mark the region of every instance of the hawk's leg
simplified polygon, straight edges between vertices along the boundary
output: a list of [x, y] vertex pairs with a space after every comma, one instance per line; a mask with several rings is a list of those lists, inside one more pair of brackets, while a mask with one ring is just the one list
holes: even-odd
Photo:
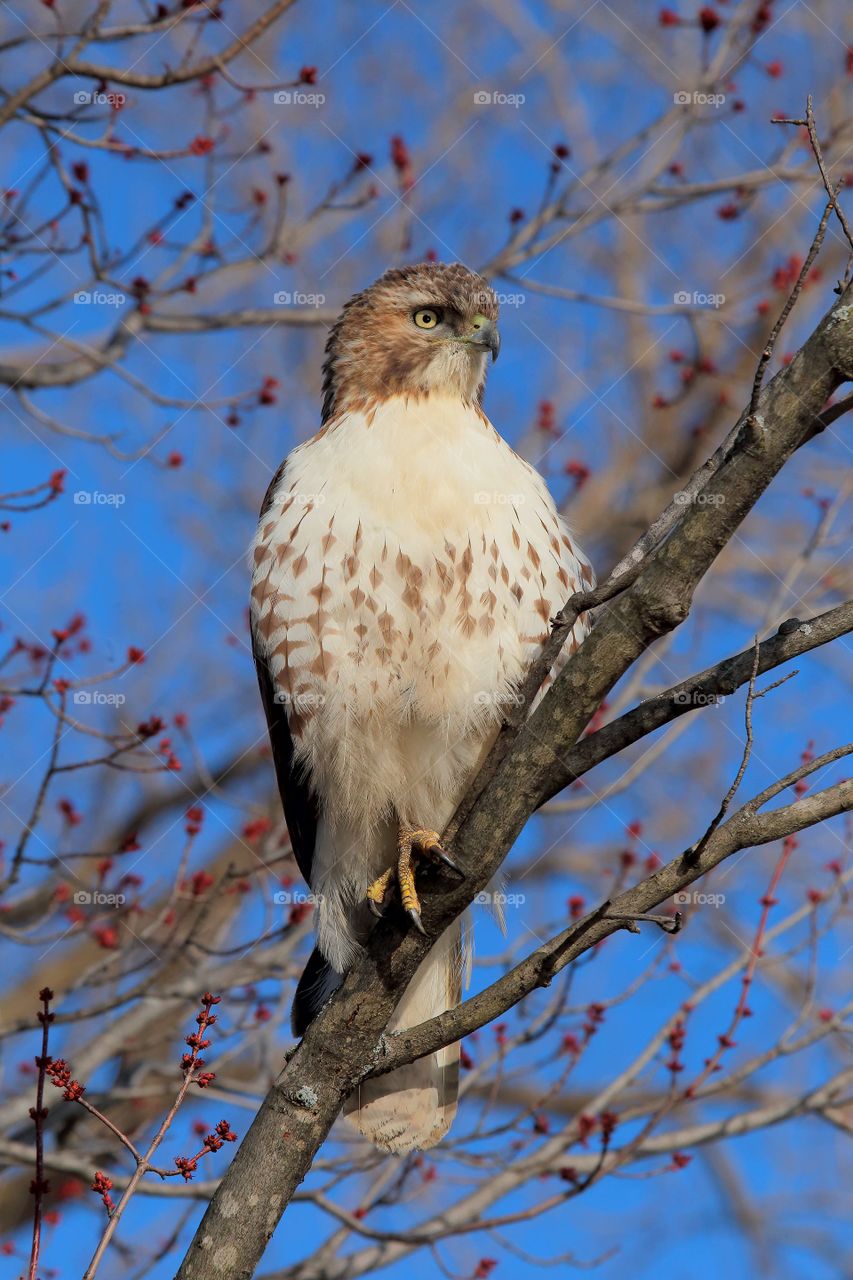
[[397, 848], [397, 863], [389, 868], [368, 887], [367, 896], [372, 912], [379, 917], [395, 875], [398, 883], [403, 907], [420, 933], [425, 933], [420, 917], [420, 903], [416, 889], [414, 867], [416, 852], [444, 865], [462, 877], [462, 872], [441, 846], [439, 834], [433, 830], [411, 827], [401, 822], [398, 827]]

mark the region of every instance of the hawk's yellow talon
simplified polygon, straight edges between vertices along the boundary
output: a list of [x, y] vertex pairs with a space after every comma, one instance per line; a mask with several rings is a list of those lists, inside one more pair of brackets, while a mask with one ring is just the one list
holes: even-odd
[[366, 894], [371, 910], [377, 917], [381, 918], [385, 898], [394, 874], [394, 869], [392, 865], [368, 887]]
[[398, 839], [398, 851], [397, 874], [403, 908], [409, 913], [420, 913], [420, 904], [415, 886], [413, 846], [415, 834], [422, 834], [405, 832], [402, 827]]
[[414, 867], [415, 853], [419, 852], [445, 865], [462, 877], [462, 872], [443, 850], [438, 833], [430, 829], [410, 828], [401, 823], [398, 830], [397, 847], [397, 861], [370, 884], [365, 894], [372, 913], [381, 918], [382, 911], [392, 880], [396, 877], [403, 907], [418, 931], [425, 935], [420, 913], [421, 907], [416, 888]]

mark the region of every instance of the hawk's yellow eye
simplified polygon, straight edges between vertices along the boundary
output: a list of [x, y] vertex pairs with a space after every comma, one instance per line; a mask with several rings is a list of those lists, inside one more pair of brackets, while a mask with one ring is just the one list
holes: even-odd
[[414, 314], [413, 318], [416, 326], [422, 329], [433, 329], [441, 322], [441, 314], [439, 310], [431, 308], [423, 308], [417, 310]]

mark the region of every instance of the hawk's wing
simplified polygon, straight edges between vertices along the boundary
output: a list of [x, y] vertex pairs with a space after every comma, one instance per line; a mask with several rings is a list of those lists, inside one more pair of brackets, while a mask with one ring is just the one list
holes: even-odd
[[[259, 650], [253, 624], [252, 629], [252, 646], [262, 700], [266, 715], [278, 784], [293, 851], [302, 876], [309, 886], [318, 825], [319, 805], [308, 773], [303, 764], [294, 762], [294, 746], [283, 702], [275, 698], [274, 682], [265, 658]], [[291, 1016], [293, 1034], [301, 1038], [312, 1020], [342, 983], [343, 979], [315, 946], [296, 989]]]
[[286, 822], [295, 858], [300, 871], [307, 884], [311, 886], [311, 871], [316, 838], [319, 809], [317, 798], [312, 788], [310, 777], [303, 764], [294, 762], [294, 747], [284, 704], [276, 700], [273, 680], [265, 658], [258, 650], [253, 627], [252, 646], [262, 701], [266, 715], [275, 769]]
[[[277, 699], [274, 678], [260, 646], [253, 619], [251, 626], [252, 648], [262, 700], [267, 721], [275, 769], [286, 822], [295, 858], [300, 871], [307, 884], [311, 886], [311, 872], [318, 824], [319, 804], [311, 783], [310, 774], [301, 762], [296, 763], [293, 740], [288, 721], [286, 704], [282, 699]], [[262, 519], [271, 505], [275, 489], [285, 468], [283, 463], [272, 480], [263, 502], [260, 515]]]

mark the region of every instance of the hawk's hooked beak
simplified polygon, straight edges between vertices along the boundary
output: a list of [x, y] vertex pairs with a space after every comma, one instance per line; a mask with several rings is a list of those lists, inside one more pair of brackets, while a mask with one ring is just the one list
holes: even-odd
[[496, 322], [481, 315], [476, 315], [472, 323], [473, 331], [465, 340], [475, 347], [490, 350], [493, 362], [497, 360], [500, 349], [500, 335]]

